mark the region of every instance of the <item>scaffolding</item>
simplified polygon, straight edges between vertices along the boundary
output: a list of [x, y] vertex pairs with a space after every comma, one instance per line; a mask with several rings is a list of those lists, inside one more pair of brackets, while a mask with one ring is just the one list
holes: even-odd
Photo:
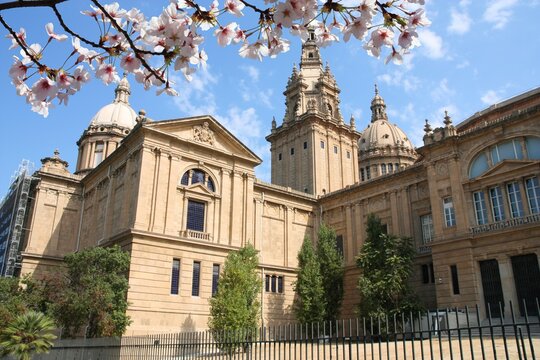
[[20, 248], [24, 227], [25, 218], [28, 204], [31, 185], [33, 178], [31, 174], [33, 170], [33, 164], [27, 160], [23, 160], [14, 176], [13, 177], [9, 192], [0, 204], [0, 215], [3, 221], [4, 227], [0, 241], [0, 275], [7, 277], [14, 277], [17, 268], [20, 268], [21, 263]]

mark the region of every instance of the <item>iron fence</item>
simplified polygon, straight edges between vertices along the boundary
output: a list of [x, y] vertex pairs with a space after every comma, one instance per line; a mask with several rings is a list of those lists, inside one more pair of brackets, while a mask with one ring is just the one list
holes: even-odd
[[[540, 351], [540, 335], [539, 306], [536, 300], [536, 313], [532, 316], [526, 313], [518, 316], [510, 302], [510, 313], [505, 317], [492, 317], [489, 307], [487, 316], [482, 317], [478, 308], [450, 309], [397, 315], [380, 318], [363, 318], [308, 324], [279, 324], [252, 329], [213, 332], [209, 330], [194, 332], [124, 337], [120, 338], [59, 340], [49, 354], [34, 358], [39, 359], [203, 359], [262, 360], [315, 359], [342, 360], [455, 359], [536, 359]], [[504, 313], [500, 304], [500, 314]]]

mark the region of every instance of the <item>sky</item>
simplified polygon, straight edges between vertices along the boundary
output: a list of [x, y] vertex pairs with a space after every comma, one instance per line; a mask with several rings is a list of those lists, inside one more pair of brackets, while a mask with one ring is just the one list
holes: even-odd
[[[424, 120], [428, 118], [433, 127], [441, 125], [447, 109], [455, 125], [493, 104], [540, 86], [540, 42], [536, 39], [540, 31], [540, 1], [508, 0], [426, 0], [426, 12], [433, 25], [420, 32], [421, 47], [412, 50], [402, 65], [384, 64], [384, 58], [378, 59], [368, 56], [359, 41], [340, 42], [320, 50], [323, 60], [328, 62], [340, 88], [341, 112], [345, 120], [354, 114], [358, 130], [366, 128], [370, 120], [370, 102], [373, 97], [375, 82], [386, 102], [389, 119], [403, 130], [417, 147], [422, 146]], [[294, 64], [300, 61], [301, 41], [293, 37], [290, 51], [273, 59], [267, 58], [261, 61], [240, 58], [237, 47], [220, 48], [211, 33], [205, 33], [206, 39], [203, 46], [209, 57], [207, 71], [197, 71], [191, 84], [181, 80], [177, 83], [178, 97], [156, 96], [155, 89], [146, 91], [132, 80], [130, 103], [136, 112], [143, 108], [151, 119], [164, 120], [204, 114], [211, 114], [265, 161], [256, 168], [257, 177], [270, 182], [270, 156], [269, 145], [264, 138], [270, 132], [272, 116], [280, 125], [284, 114], [284, 90]], [[96, 78], [71, 99], [68, 106], [59, 105], [45, 118], [31, 111], [24, 98], [17, 95], [8, 75], [13, 55], [18, 55], [18, 51], [8, 50], [11, 40], [0, 37], [0, 44], [0, 125], [0, 198], [6, 194], [15, 172], [23, 159], [31, 161], [37, 171], [41, 165], [40, 159], [51, 155], [58, 148], [61, 158], [69, 162], [69, 168], [73, 173], [76, 163], [77, 141], [97, 111], [114, 99], [114, 85], [105, 86]], [[45, 24], [54, 20], [49, 9], [13, 9], [2, 12], [2, 16], [14, 28], [24, 27], [31, 42], [42, 42], [46, 39]], [[80, 2], [69, 1], [60, 5], [66, 21], [80, 32], [92, 34], [93, 24], [80, 14]], [[138, 7], [148, 16], [157, 15], [169, 1], [120, 1], [121, 6]], [[47, 49], [61, 64], [64, 55], [71, 50], [61, 47]]]

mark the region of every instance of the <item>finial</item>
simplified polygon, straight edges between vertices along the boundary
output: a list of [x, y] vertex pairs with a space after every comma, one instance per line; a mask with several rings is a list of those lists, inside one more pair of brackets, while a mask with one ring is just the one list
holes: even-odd
[[54, 156], [55, 158], [59, 158], [59, 154], [60, 154], [58, 149], [57, 147], [54, 151]]
[[375, 85], [375, 95], [379, 95], [378, 86], [375, 82], [374, 87]]
[[444, 123], [446, 127], [448, 127], [452, 124], [452, 120], [450, 116], [449, 117], [448, 112], [449, 111], [445, 110]]
[[355, 130], [356, 128], [355, 123], [355, 119], [353, 115], [351, 113], [350, 120], [350, 125], [351, 129]]
[[148, 119], [146, 117], [146, 111], [144, 109], [140, 109], [142, 110], [139, 110], [138, 115], [136, 118], [136, 122], [139, 123], [143, 123], [147, 121]]
[[272, 123], [272, 128], [273, 130], [276, 129], [276, 123], [275, 116], [273, 116]]
[[428, 121], [428, 119], [425, 119], [425, 122], [424, 131], [426, 134], [430, 134], [432, 131], [432, 129]]

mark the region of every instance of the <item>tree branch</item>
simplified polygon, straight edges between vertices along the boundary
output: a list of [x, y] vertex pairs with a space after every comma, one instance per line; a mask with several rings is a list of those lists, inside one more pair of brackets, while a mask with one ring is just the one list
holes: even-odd
[[68, 0], [18, 0], [0, 4], [0, 11], [10, 9], [16, 8], [39, 7], [51, 7], [64, 2]]
[[161, 53], [146, 52], [148, 51], [138, 49], [131, 38], [130, 34], [127, 33], [106, 10], [97, 0], [91, 0], [103, 13], [111, 22], [115, 29], [121, 33], [128, 42], [135, 55], [141, 62], [144, 68], [146, 69], [154, 76], [163, 83], [166, 83], [162, 76], [157, 73], [147, 62], [145, 58], [140, 53], [148, 53], [154, 55], [166, 55]]

